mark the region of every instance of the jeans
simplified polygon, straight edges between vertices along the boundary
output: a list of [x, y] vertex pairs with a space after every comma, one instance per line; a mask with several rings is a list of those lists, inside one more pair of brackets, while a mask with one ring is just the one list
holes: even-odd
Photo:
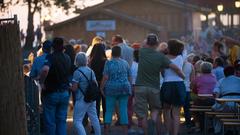
[[44, 127], [44, 131], [45, 135], [67, 135], [67, 126], [66, 122], [67, 116], [67, 112], [69, 101], [69, 93], [67, 90], [62, 92], [57, 92], [49, 93], [43, 96], [42, 99], [43, 111]]
[[190, 107], [190, 103], [191, 97], [190, 96], [190, 92], [186, 92], [186, 97], [184, 107], [184, 115], [186, 124], [189, 125], [191, 122], [191, 118], [190, 109], [189, 111]]
[[86, 133], [84, 127], [82, 123], [85, 115], [87, 113], [92, 125], [94, 129], [95, 135], [101, 135], [101, 130], [99, 121], [96, 110], [96, 102], [87, 103], [81, 98], [80, 100], [76, 100], [75, 106], [74, 106], [73, 123], [78, 135], [86, 135]]
[[118, 95], [116, 96], [106, 96], [106, 107], [105, 120], [105, 124], [111, 124], [112, 120], [112, 116], [115, 109], [116, 102], [117, 100], [119, 104], [120, 118], [120, 124], [125, 125], [129, 124], [128, 123], [128, 114], [127, 110], [128, 100], [128, 95]]

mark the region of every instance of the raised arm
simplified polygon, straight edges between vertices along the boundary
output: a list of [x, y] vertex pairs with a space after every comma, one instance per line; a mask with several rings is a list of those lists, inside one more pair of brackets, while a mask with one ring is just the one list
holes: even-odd
[[225, 41], [236, 45], [240, 46], [240, 42], [230, 37], [226, 36], [225, 36], [222, 38], [226, 40]]

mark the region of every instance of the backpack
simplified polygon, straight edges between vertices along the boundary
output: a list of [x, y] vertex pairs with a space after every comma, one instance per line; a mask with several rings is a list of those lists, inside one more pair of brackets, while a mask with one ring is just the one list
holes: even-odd
[[78, 70], [86, 79], [88, 81], [88, 85], [85, 92], [79, 87], [80, 90], [84, 96], [84, 101], [87, 103], [93, 102], [96, 101], [96, 100], [99, 96], [100, 95], [100, 91], [98, 85], [96, 81], [92, 79], [92, 70], [91, 72], [91, 76], [90, 80], [88, 79], [84, 73], [80, 70]]

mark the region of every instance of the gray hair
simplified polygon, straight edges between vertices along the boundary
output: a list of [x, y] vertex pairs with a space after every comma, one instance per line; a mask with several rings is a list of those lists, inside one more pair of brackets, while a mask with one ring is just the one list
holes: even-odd
[[79, 54], [78, 52], [75, 58], [75, 64], [77, 67], [86, 66], [87, 64], [87, 58], [86, 53], [83, 52], [79, 52]]
[[200, 66], [201, 68], [201, 72], [206, 74], [211, 73], [212, 69], [213, 69], [213, 65], [209, 62], [203, 62], [203, 64], [202, 62]]
[[198, 60], [195, 64], [194, 66], [195, 70], [197, 73], [201, 73], [201, 64], [204, 62], [202, 60]]

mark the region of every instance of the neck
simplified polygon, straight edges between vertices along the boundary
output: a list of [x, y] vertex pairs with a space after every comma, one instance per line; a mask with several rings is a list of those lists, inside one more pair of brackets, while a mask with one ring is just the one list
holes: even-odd
[[152, 46], [149, 45], [145, 45], [146, 48], [155, 49], [153, 50], [157, 49], [157, 46], [156, 45]]

